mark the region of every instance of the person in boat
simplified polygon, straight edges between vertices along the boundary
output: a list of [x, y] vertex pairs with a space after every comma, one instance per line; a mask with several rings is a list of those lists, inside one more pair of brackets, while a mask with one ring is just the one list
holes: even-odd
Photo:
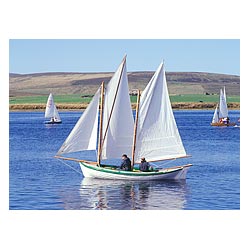
[[145, 172], [151, 171], [150, 170], [150, 165], [143, 156], [141, 159], [141, 162], [139, 166], [140, 171]]
[[123, 154], [122, 157], [122, 162], [120, 168], [121, 170], [130, 171], [131, 171], [132, 167], [131, 166], [131, 161], [126, 154]]
[[229, 124], [229, 117], [224, 117], [223, 119], [222, 117], [222, 122], [225, 124]]

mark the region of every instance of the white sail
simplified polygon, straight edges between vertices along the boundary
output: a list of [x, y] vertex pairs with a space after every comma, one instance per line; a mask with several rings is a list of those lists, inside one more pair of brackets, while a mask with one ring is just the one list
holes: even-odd
[[217, 103], [216, 109], [215, 109], [212, 121], [212, 123], [218, 123], [219, 122], [218, 111], [218, 105]]
[[145, 157], [149, 161], [154, 161], [187, 156], [184, 148], [177, 128], [172, 109], [169, 97], [164, 67], [163, 63], [161, 63], [154, 75], [143, 92], [141, 98], [137, 131], [137, 136], [135, 152], [135, 161], [139, 162], [141, 157]]
[[108, 84], [106, 88], [104, 101], [103, 122], [103, 134], [102, 159], [121, 158], [121, 154], [130, 154], [132, 149], [133, 137], [133, 131], [134, 123], [129, 93], [127, 74], [126, 65], [126, 57], [124, 59]]
[[220, 97], [219, 112], [219, 118], [223, 118], [228, 117], [228, 111], [226, 99], [225, 92], [224, 94], [221, 88], [220, 93]]
[[54, 117], [54, 108], [55, 106], [52, 93], [50, 93], [50, 94], [47, 101], [45, 113], [45, 118], [49, 118]]
[[59, 155], [65, 153], [75, 152], [87, 150], [96, 150], [98, 130], [98, 117], [100, 92], [100, 88], [99, 88], [92, 100], [91, 102], [81, 116], [73, 129], [59, 150], [57, 154]]
[[54, 103], [54, 113], [53, 117], [58, 121], [60, 120], [61, 121], [59, 114], [55, 105]]
[[225, 102], [226, 100], [226, 96], [225, 85], [224, 88], [224, 94], [223, 92], [224, 96]]

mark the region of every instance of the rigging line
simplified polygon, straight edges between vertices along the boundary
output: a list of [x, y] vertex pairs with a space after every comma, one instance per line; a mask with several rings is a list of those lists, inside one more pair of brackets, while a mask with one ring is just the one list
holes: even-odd
[[138, 123], [139, 113], [140, 97], [140, 90], [137, 90], [137, 97], [136, 114], [134, 126], [133, 144], [132, 149], [132, 169], [133, 171], [133, 167], [135, 162], [135, 151], [136, 147], [137, 131]]
[[82, 173], [71, 166], [64, 161], [58, 158], [59, 162], [60, 161], [67, 166], [72, 169], [76, 172], [82, 175]]
[[176, 160], [176, 159], [177, 158], [173, 159], [167, 162], [168, 163], [164, 162], [163, 164], [159, 165], [155, 164], [152, 162], [149, 163], [157, 167], [161, 167], [165, 165], [167, 165], [172, 162]]
[[100, 97], [101, 95], [100, 111], [100, 115], [99, 132], [98, 146], [97, 161], [100, 166], [101, 164], [100, 165], [101, 162], [101, 157], [102, 143], [103, 137], [102, 139], [103, 125], [103, 116], [104, 100], [104, 80], [101, 85], [101, 93]]

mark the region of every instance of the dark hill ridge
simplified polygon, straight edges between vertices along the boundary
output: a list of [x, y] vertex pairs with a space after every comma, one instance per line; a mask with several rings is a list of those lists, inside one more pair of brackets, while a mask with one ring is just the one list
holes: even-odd
[[[10, 73], [9, 76], [9, 84], [10, 96], [33, 95], [46, 95], [52, 92], [55, 94], [74, 94], [78, 93], [89, 94], [94, 94], [98, 87], [102, 81], [108, 82], [113, 74], [112, 72], [88, 73], [51, 72], [51, 73], [16, 74]], [[170, 94], [202, 94], [206, 93], [213, 94], [218, 94], [221, 87], [226, 86], [227, 94], [230, 95], [240, 95], [240, 76], [232, 75], [210, 73], [198, 72], [168, 72], [166, 75]], [[128, 72], [128, 80], [130, 89], [140, 88], [142, 91], [152, 76], [154, 72]]]

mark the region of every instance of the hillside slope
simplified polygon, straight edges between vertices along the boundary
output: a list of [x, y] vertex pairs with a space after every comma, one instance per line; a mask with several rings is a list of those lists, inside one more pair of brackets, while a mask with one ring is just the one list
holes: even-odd
[[[9, 74], [9, 95], [12, 96], [41, 95], [47, 95], [51, 92], [57, 94], [94, 94], [102, 81], [108, 82], [114, 73], [48, 73], [26, 74]], [[226, 85], [227, 95], [240, 95], [240, 76], [210, 73], [192, 72], [169, 72], [166, 74], [168, 83], [169, 91], [171, 95], [186, 94], [205, 94], [203, 93], [215, 94], [219, 93], [219, 89]], [[143, 90], [152, 76], [154, 72], [129, 72], [128, 75], [129, 86], [130, 90], [135, 89], [139, 89]]]

